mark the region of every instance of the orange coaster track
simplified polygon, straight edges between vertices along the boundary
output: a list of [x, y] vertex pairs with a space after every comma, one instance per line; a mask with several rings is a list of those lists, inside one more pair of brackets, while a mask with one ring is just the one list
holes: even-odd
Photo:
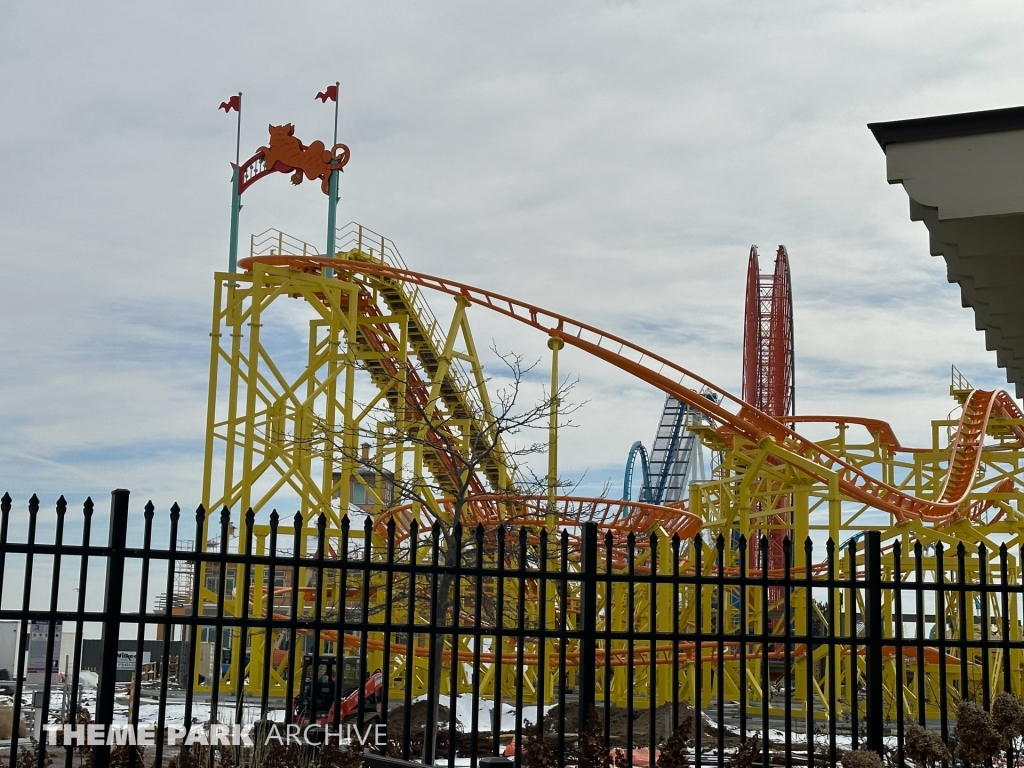
[[[383, 282], [403, 282], [458, 297], [511, 318], [595, 356], [673, 396], [738, 435], [756, 444], [768, 439], [799, 459], [802, 469], [825, 483], [834, 475], [843, 494], [850, 499], [892, 514], [897, 521], [919, 519], [935, 523], [949, 522], [960, 517], [980, 462], [989, 418], [1023, 419], [1024, 415], [1007, 392], [974, 390], [967, 398], [951, 447], [949, 468], [939, 497], [933, 500], [919, 498], [878, 480], [710, 381], [669, 360], [627, 340], [572, 318], [502, 295], [455, 281], [382, 264], [312, 256], [257, 256], [241, 260], [239, 266], [250, 271], [255, 264], [275, 265], [318, 274], [328, 268], [334, 269], [338, 278], [358, 282], [358, 276]], [[702, 386], [719, 397], [716, 403], [698, 393]], [[1024, 442], [1024, 427], [1012, 426], [1015, 436]], [[832, 417], [835, 422], [853, 421], [842, 417]]]
[[[704, 524], [699, 516], [680, 506], [665, 506], [640, 502], [588, 497], [560, 496], [556, 498], [556, 516], [559, 530], [567, 531], [571, 545], [579, 551], [579, 527], [582, 522], [596, 522], [602, 536], [610, 533], [616, 545], [624, 545], [628, 535], [659, 528], [664, 535], [690, 541], [699, 534]], [[468, 498], [461, 519], [488, 524], [499, 522], [518, 527], [544, 529], [549, 512], [547, 496], [514, 496], [484, 494]], [[375, 521], [374, 530], [386, 540], [388, 522], [394, 519], [397, 538], [408, 532], [414, 520], [424, 518], [413, 514], [412, 505], [405, 505], [389, 511]], [[615, 566], [624, 566], [627, 560], [626, 546], [615, 546], [611, 554]], [[448, 519], [454, 519], [454, 500], [447, 498], [438, 502]], [[638, 535], [635, 548], [639, 550], [649, 545], [649, 541]], [[471, 536], [472, 530], [464, 535]]]

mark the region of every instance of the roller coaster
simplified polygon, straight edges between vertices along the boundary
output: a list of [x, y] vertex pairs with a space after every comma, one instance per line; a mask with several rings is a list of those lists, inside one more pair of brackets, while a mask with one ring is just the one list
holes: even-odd
[[[352, 543], [341, 535], [346, 513], [370, 518], [369, 552], [379, 550], [390, 524], [399, 543], [428, 530], [435, 523], [493, 528], [508, 524], [578, 537], [581, 521], [594, 521], [615, 543], [615, 567], [624, 567], [629, 532], [724, 541], [726, 568], [740, 567], [739, 538], [768, 541], [768, 570], [783, 568], [783, 541], [844, 541], [878, 529], [885, 544], [968, 546], [969, 568], [977, 572], [979, 544], [995, 559], [1000, 544], [1024, 545], [1024, 414], [1007, 392], [976, 390], [955, 371], [950, 391], [959, 415], [933, 421], [931, 446], [905, 447], [885, 421], [860, 417], [795, 414], [792, 302], [788, 253], [780, 246], [772, 273], [760, 273], [756, 247], [749, 253], [741, 397], [663, 356], [588, 323], [492, 291], [409, 269], [392, 241], [356, 223], [338, 229], [334, 257], [276, 230], [255, 235], [238, 273], [216, 273], [203, 494], [205, 508], [266, 511], [283, 488], [298, 496], [303, 523], [297, 548], [316, 535], [316, 520], [325, 516], [333, 554]], [[557, 459], [559, 357], [567, 347], [593, 356], [660, 391], [666, 398], [650, 453], [638, 441], [629, 452], [621, 500], [559, 494]], [[552, 380], [546, 492], [527, 492], [514, 453], [501, 439], [494, 405], [469, 321], [471, 311], [488, 311], [535, 330], [550, 350]], [[236, 635], [219, 690], [284, 691], [285, 657], [302, 649], [282, 649], [279, 637], [254, 635], [246, 652]], [[279, 593], [296, 594], [291, 609], [308, 618], [347, 610], [348, 589], [329, 590], [325, 605], [313, 605], [306, 573], [295, 584], [269, 586], [230, 598], [224, 610], [258, 616], [277, 610]], [[391, 642], [390, 691], [426, 691], [426, 650]], [[554, 684], [536, 685], [537, 677], [550, 674], [544, 648], [528, 647], [523, 676], [551, 702]], [[445, 648], [445, 664], [477, 656], [486, 669], [498, 653], [473, 648], [465, 637], [458, 648]], [[623, 623], [625, 597], [611, 587], [600, 594], [603, 614]], [[658, 595], [637, 596], [638, 629], [656, 622]], [[427, 294], [454, 302], [449, 323], [440, 322], [427, 304]], [[613, 670], [610, 694], [618, 704], [629, 694], [623, 677]], [[258, 524], [253, 530], [258, 555], [271, 547], [269, 527]], [[935, 580], [951, 567], [927, 555], [924, 576]], [[370, 668], [380, 661], [383, 638], [369, 633]], [[543, 622], [556, 608], [533, 601], [523, 608]], [[807, 425], [834, 430], [833, 436], [815, 441], [800, 432]], [[616, 649], [598, 661], [620, 670], [626, 650]], [[635, 567], [643, 569], [654, 554], [637, 540]], [[472, 685], [466, 671], [442, 677], [445, 685]], [[214, 606], [218, 595], [205, 582], [199, 591], [201, 604]], [[361, 639], [324, 632], [321, 642], [358, 644]], [[295, 322], [304, 324], [305, 350], [294, 349]], [[757, 684], [732, 675], [726, 693]], [[804, 563], [803, 547], [795, 546], [792, 567], [821, 566]], [[803, 660], [802, 674], [818, 675], [817, 658]], [[269, 681], [260, 675], [264, 655], [274, 655]], [[945, 661], [935, 658], [919, 672], [930, 677]], [[636, 651], [640, 686], [647, 651]], [[857, 658], [844, 660], [847, 675], [857, 676]], [[1010, 555], [1009, 574], [1019, 581], [1019, 563]], [[632, 488], [638, 463], [642, 480], [634, 501]], [[702, 661], [691, 659], [681, 684]], [[732, 623], [737, 607], [721, 605]], [[373, 602], [386, 600], [384, 589], [375, 589]], [[1020, 640], [1020, 616], [1010, 622]], [[798, 635], [805, 612], [796, 609]], [[760, 562], [751, 551], [750, 573]], [[265, 583], [258, 565], [254, 584]]]

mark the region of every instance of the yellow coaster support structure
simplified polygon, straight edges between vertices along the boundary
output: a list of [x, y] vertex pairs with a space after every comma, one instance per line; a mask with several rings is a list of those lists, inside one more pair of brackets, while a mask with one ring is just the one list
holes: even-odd
[[[468, 302], [456, 296], [453, 317], [447, 328], [435, 318], [416, 287], [381, 282], [371, 293], [354, 283], [280, 267], [261, 266], [247, 273], [216, 273], [215, 284], [203, 490], [203, 506], [212, 513], [223, 509], [261, 511], [282, 493], [297, 497], [305, 533], [294, 546], [308, 552], [309, 530], [321, 514], [327, 518], [335, 553], [339, 550], [342, 510], [379, 515], [393, 504], [392, 495], [411, 471], [417, 479], [417, 502], [410, 511], [424, 526], [443, 512], [434, 499], [454, 482], [443, 451], [423, 435], [430, 433], [455, 442], [487, 440], [493, 418], [485, 380], [467, 318]], [[393, 243], [360, 225], [349, 225], [339, 237], [345, 258], [404, 266]], [[475, 492], [507, 489], [514, 471], [497, 445], [482, 459], [479, 478], [471, 478]], [[315, 255], [312, 246], [274, 230], [252, 237], [252, 254]], [[237, 669], [242, 650], [235, 636], [231, 675], [220, 684], [222, 692], [232, 692], [239, 674], [248, 674], [252, 691], [261, 680], [262, 639], [254, 640], [247, 671]], [[279, 326], [293, 325], [299, 313], [307, 326], [308, 345], [299, 359], [290, 338], [282, 339]], [[217, 575], [205, 571], [200, 590], [200, 612], [213, 612], [217, 599]], [[228, 594], [225, 611], [241, 617], [241, 596]], [[244, 516], [237, 536], [245, 541]], [[256, 535], [257, 553], [266, 533]], [[204, 530], [204, 547], [211, 543], [210, 533]], [[308, 576], [302, 572], [297, 586], [305, 585]], [[243, 581], [240, 567], [233, 583]], [[256, 601], [265, 608], [266, 595]]]
[[[492, 435], [493, 414], [468, 317], [468, 308], [479, 303], [549, 333], [554, 393], [557, 388], [557, 354], [568, 345], [595, 354], [675, 395], [706, 415], [690, 427], [719, 459], [708, 481], [691, 484], [688, 508], [632, 504], [631, 518], [606, 500], [590, 500], [588, 513], [557, 493], [557, 403], [552, 404], [546, 493], [533, 500], [517, 499], [514, 467], [498, 446], [472, 479], [474, 503], [463, 509], [464, 522], [513, 520], [530, 528], [532, 537], [566, 528], [604, 505], [600, 524], [614, 539], [616, 568], [670, 567], [673, 533], [681, 536], [682, 569], [695, 568], [692, 538], [701, 528], [706, 542], [721, 542], [723, 567], [734, 572], [749, 566], [738, 542], [756, 532], [780, 530], [791, 540], [794, 573], [819, 573], [826, 539], [838, 547], [870, 530], [881, 530], [887, 573], [907, 578], [915, 545], [923, 547], [922, 579], [957, 584], [955, 547], [966, 546], [965, 575], [999, 573], [1000, 544], [1008, 547], [1008, 578], [1019, 584], [1021, 568], [1014, 554], [1024, 541], [1024, 418], [996, 414], [986, 420], [978, 464], [967, 493], [946, 519], [896, 514], [891, 499], [899, 495], [940, 504], [961, 444], [963, 423], [948, 419], [933, 422], [932, 445], [922, 449], [903, 448], [883, 421], [845, 417], [792, 417], [799, 429], [807, 422], [831, 423], [836, 435], [813, 444], [741, 404], [736, 415], [662, 374], [671, 364], [648, 353], [627, 360], [627, 342], [526, 305], [435, 278], [407, 272], [392, 242], [355, 224], [343, 232], [331, 277], [315, 263], [250, 260], [250, 272], [216, 274], [203, 498], [207, 509], [261, 510], [285, 489], [299, 498], [302, 552], [323, 514], [333, 553], [341, 552], [343, 514], [358, 509], [371, 517], [370, 556], [379, 557], [390, 520], [401, 539], [414, 520], [424, 533], [434, 520], [456, 523], [451, 494], [461, 479], [431, 434], [462, 446]], [[732, 592], [719, 604], [683, 585], [677, 595], [665, 586], [613, 584], [598, 588], [599, 610], [615, 629], [670, 630], [671, 606], [680, 605], [680, 627], [694, 626], [698, 606], [704, 630], [739, 628], [741, 599]], [[824, 718], [833, 695], [842, 714], [863, 670], [863, 659], [820, 649], [796, 659], [795, 713]], [[625, 674], [625, 643], [615, 643], [601, 662], [611, 669], [609, 696], [619, 706], [645, 688], [651, 655], [659, 675], [655, 701], [634, 700], [637, 708], [670, 702], [673, 653], [638, 642], [633, 647], [637, 671], [631, 685]], [[896, 659], [890, 660], [890, 691], [902, 685], [914, 719], [918, 705], [934, 717], [941, 666], [952, 698], [980, 683], [977, 659], [970, 659], [967, 681], [943, 659], [926, 658], [920, 671], [906, 659], [898, 681]], [[247, 676], [249, 692], [260, 691], [262, 658], [274, 653], [271, 692], [282, 695], [287, 656], [264, 647], [262, 635], [254, 630], [248, 655], [234, 636], [230, 669], [219, 681], [225, 693]], [[553, 628], [562, 620], [573, 627], [578, 595], [568, 594], [565, 609], [548, 595], [506, 593], [506, 609]], [[538, 695], [554, 704], [553, 643], [525, 645], [525, 702]], [[410, 684], [414, 697], [427, 691], [425, 649], [393, 647], [389, 690], [397, 696]], [[705, 648], [699, 657], [684, 655], [678, 678], [683, 690], [709, 704], [716, 650]], [[252, 256], [310, 256], [311, 246], [270, 230], [253, 239]], [[752, 627], [777, 627], [780, 597], [749, 588], [745, 610]], [[725, 661], [724, 695], [763, 702], [760, 678]], [[944, 623], [981, 633], [977, 607], [956, 599], [955, 585], [944, 602]], [[808, 592], [791, 593], [795, 635], [807, 630], [808, 607], [813, 623], [828, 621]], [[445, 328], [433, 317], [420, 291], [425, 285], [455, 297], [452, 320]], [[296, 616], [315, 617], [308, 576], [301, 572], [281, 593], [296, 596]], [[485, 653], [481, 689], [514, 694], [512, 668], [503, 665], [501, 679]], [[339, 615], [350, 597], [336, 582], [324, 584], [321, 619]], [[258, 567], [249, 615], [261, 615], [278, 601]], [[299, 316], [308, 329], [308, 345], [300, 357], [280, 331]], [[383, 635], [370, 632], [368, 669], [382, 664]], [[210, 611], [220, 586], [204, 578], [199, 611]], [[384, 585], [371, 584], [372, 617], [386, 612]], [[974, 390], [957, 375], [950, 393], [963, 406]], [[891, 598], [883, 608], [892, 629], [908, 623]], [[411, 501], [395, 499], [387, 488], [402, 482], [419, 490]], [[865, 567], [861, 558], [836, 562], [836, 578]], [[474, 649], [465, 637], [445, 657], [473, 658]], [[709, 577], [717, 566], [714, 548], [707, 548], [699, 568]], [[850, 623], [853, 605], [843, 596], [833, 621]], [[454, 680], [459, 690], [470, 691], [474, 681], [460, 665]], [[855, 470], [888, 486], [876, 496], [870, 481], [849, 480]], [[269, 530], [256, 527], [254, 552], [265, 551]], [[244, 596], [231, 593], [225, 610], [241, 615]], [[393, 622], [409, 619], [400, 601], [390, 606]], [[1021, 638], [1020, 616], [1008, 616], [1013, 641]], [[634, 557], [626, 557], [628, 530], [636, 530]], [[991, 623], [1000, 621], [1002, 607], [993, 603], [987, 612]], [[1024, 654], [1013, 650], [1012, 669], [1024, 669]], [[807, 562], [803, 541], [814, 541], [813, 561]], [[442, 693], [448, 692], [450, 667], [441, 675]], [[923, 703], [914, 679], [927, 681]], [[364, 459], [360, 437], [373, 436]], [[598, 675], [598, 698], [604, 698], [604, 676]], [[580, 664], [575, 645], [563, 650]], [[644, 537], [657, 535], [653, 551]]]

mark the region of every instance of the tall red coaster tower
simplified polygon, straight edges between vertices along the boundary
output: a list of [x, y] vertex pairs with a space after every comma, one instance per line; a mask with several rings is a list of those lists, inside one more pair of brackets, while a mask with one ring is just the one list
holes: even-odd
[[[773, 273], [762, 273], [759, 268], [757, 247], [752, 245], [749, 257], [745, 305], [742, 396], [746, 402], [782, 422], [795, 413], [795, 389], [792, 298], [789, 259], [785, 246], [780, 245], [777, 251]], [[791, 524], [779, 515], [765, 518], [766, 525], [757, 535], [767, 535], [769, 543], [768, 562], [771, 570], [783, 568], [783, 540]], [[758, 547], [750, 546], [751, 567], [760, 567], [761, 557]]]

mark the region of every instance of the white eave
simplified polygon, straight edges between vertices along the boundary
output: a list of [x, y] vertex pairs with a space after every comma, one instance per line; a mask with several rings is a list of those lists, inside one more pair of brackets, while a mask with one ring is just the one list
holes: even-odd
[[1024, 107], [1005, 109], [868, 125], [886, 154], [888, 182], [902, 184], [910, 198], [910, 219], [924, 222], [930, 233], [930, 254], [945, 257], [948, 281], [960, 284], [963, 307], [974, 308], [976, 329], [984, 331], [987, 349], [996, 351], [998, 365], [1006, 371], [1007, 381], [1015, 385], [1017, 397], [1024, 396]]

